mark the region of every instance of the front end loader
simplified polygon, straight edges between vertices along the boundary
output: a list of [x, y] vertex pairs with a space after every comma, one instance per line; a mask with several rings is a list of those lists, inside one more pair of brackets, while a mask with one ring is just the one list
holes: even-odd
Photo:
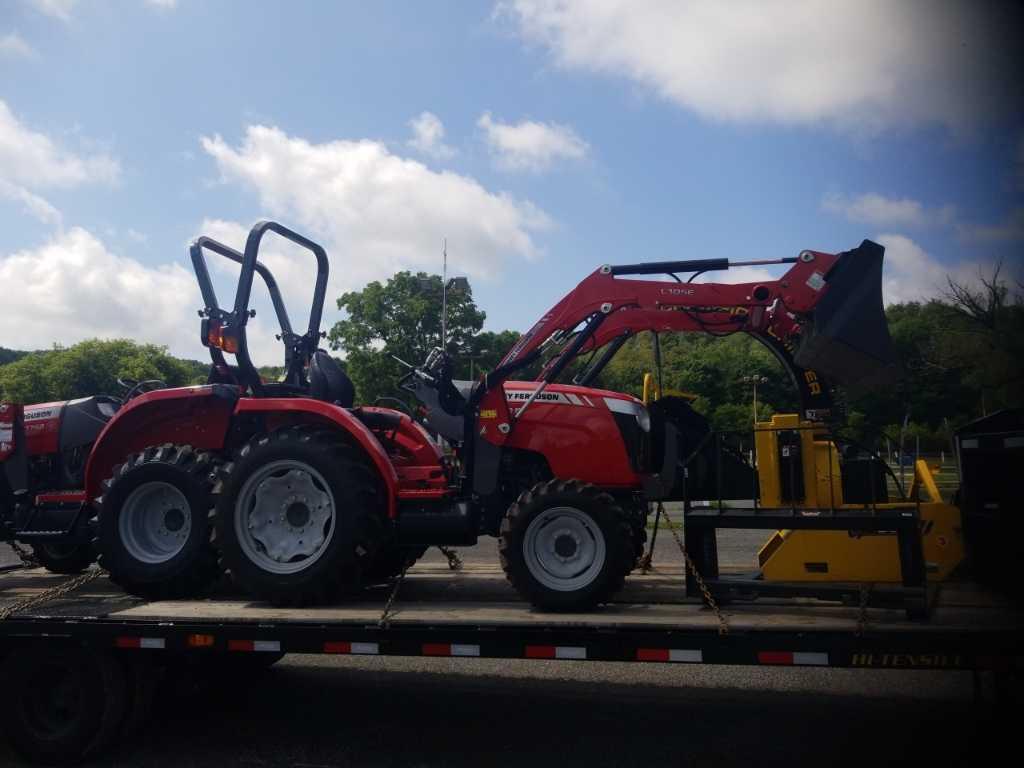
[[[201, 341], [212, 354], [209, 384], [144, 394], [120, 410], [100, 435], [86, 468], [85, 495], [98, 506], [100, 559], [115, 581], [140, 594], [172, 597], [199, 592], [218, 575], [218, 562], [250, 593], [278, 604], [320, 603], [404, 570], [429, 545], [472, 545], [480, 535], [498, 536], [502, 565], [518, 593], [544, 610], [583, 610], [608, 601], [617, 591], [643, 551], [649, 501], [675, 498], [687, 447], [700, 442], [708, 425], [690, 407], [653, 403], [592, 386], [596, 377], [626, 339], [639, 332], [746, 332], [766, 344], [783, 363], [802, 397], [801, 418], [822, 422], [831, 416], [831, 390], [824, 374], [807, 367], [820, 358], [843, 376], [835, 351], [850, 344], [851, 328], [866, 312], [881, 310], [879, 284], [859, 291], [875, 274], [856, 265], [881, 258], [881, 249], [868, 241], [844, 255], [805, 251], [797, 257], [767, 262], [683, 261], [599, 267], [518, 340], [496, 368], [472, 383], [452, 379], [452, 361], [438, 348], [399, 383], [421, 403], [425, 424], [399, 409], [354, 404], [354, 388], [339, 364], [318, 346], [329, 264], [322, 247], [273, 221], [254, 226], [241, 253], [203, 237], [190, 250], [203, 298]], [[272, 275], [257, 257], [262, 240], [270, 231], [310, 251], [318, 265], [307, 327], [294, 332]], [[285, 350], [285, 374], [279, 382], [262, 381], [250, 357], [246, 333], [253, 279], [259, 273], [270, 293]], [[789, 270], [780, 280], [736, 285], [682, 282], [677, 275], [760, 263], [785, 263]], [[206, 268], [205, 253], [213, 253], [241, 264], [233, 306], [221, 308]], [[869, 343], [876, 368], [892, 368], [891, 341], [884, 333]], [[581, 354], [596, 354], [575, 384], [558, 380]], [[831, 311], [818, 317], [815, 309], [829, 295]], [[738, 460], [731, 470], [748, 479], [751, 471]], [[859, 379], [872, 361], [865, 357], [855, 369]], [[539, 368], [540, 374], [524, 381], [514, 376]], [[672, 281], [634, 278], [664, 274]], [[864, 311], [843, 312], [849, 301]], [[443, 452], [435, 435], [452, 448]]]

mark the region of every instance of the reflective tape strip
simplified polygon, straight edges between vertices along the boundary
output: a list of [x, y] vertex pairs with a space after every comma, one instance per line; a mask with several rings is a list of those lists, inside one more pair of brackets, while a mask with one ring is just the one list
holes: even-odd
[[757, 656], [759, 664], [778, 665], [793, 665], [793, 654], [790, 652], [758, 652]]
[[795, 665], [828, 666], [829, 662], [828, 653], [806, 652], [758, 652], [758, 663], [769, 665]]
[[698, 650], [654, 648], [638, 648], [636, 655], [637, 661], [667, 662], [690, 663], [703, 663], [702, 651]]
[[139, 637], [118, 637], [114, 640], [117, 648], [140, 649], [162, 649], [166, 647], [165, 638]]
[[1024, 447], [1024, 437], [1010, 437], [1004, 439], [1004, 447], [1009, 448]]
[[480, 656], [480, 646], [472, 644], [427, 643], [422, 645], [422, 654], [426, 656], [451, 656], [476, 657]]
[[587, 658], [586, 647], [566, 646], [528, 645], [525, 649], [525, 654], [526, 658], [569, 659], [583, 660]]
[[255, 652], [280, 652], [281, 648], [279, 641], [271, 641], [261, 640], [257, 641], [247, 640], [228, 640], [228, 651]]
[[360, 655], [379, 655], [379, 645], [376, 643], [358, 642], [343, 642], [329, 641], [324, 643], [324, 652], [326, 653]]
[[979, 447], [979, 439], [963, 439], [961, 442], [961, 447], [967, 449], [973, 449]]
[[793, 652], [793, 665], [800, 665], [828, 666], [829, 662], [828, 653], [804, 652]]

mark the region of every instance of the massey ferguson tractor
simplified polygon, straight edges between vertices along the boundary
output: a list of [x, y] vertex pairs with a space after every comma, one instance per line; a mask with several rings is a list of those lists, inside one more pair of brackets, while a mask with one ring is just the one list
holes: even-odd
[[[621, 587], [643, 548], [648, 501], [679, 498], [681, 483], [714, 485], [721, 462], [708, 462], [684, 479], [678, 471], [684, 452], [699, 451], [708, 423], [682, 399], [664, 398], [648, 406], [630, 395], [593, 388], [592, 383], [626, 339], [640, 331], [748, 333], [771, 349], [789, 372], [802, 400], [801, 419], [824, 422], [831, 410], [829, 379], [853, 388], [882, 384], [895, 370], [880, 295], [883, 248], [871, 242], [837, 255], [812, 251], [773, 261], [703, 260], [600, 266], [522, 336], [495, 369], [473, 382], [454, 381], [450, 357], [438, 348], [399, 382], [421, 402], [427, 428], [403, 410], [354, 404], [352, 383], [337, 362], [318, 346], [328, 273], [328, 258], [322, 247], [274, 222], [260, 222], [250, 231], [243, 254], [203, 237], [189, 250], [203, 297], [200, 341], [211, 351], [212, 367], [207, 385], [151, 391], [132, 398], [109, 419], [92, 448], [85, 471], [84, 500], [97, 511], [100, 561], [115, 582], [140, 595], [170, 597], [197, 594], [225, 569], [249, 593], [277, 604], [310, 604], [334, 600], [347, 591], [396, 576], [431, 545], [473, 545], [482, 534], [498, 537], [502, 565], [514, 589], [542, 610], [582, 610], [607, 600]], [[270, 231], [310, 251], [318, 262], [311, 309], [305, 330], [294, 331], [272, 276], [258, 258], [261, 240]], [[246, 335], [253, 279], [259, 272], [269, 289], [285, 351], [285, 374], [279, 382], [262, 381], [250, 357]], [[781, 279], [734, 285], [692, 282], [695, 275], [740, 265], [789, 264]], [[204, 260], [206, 250], [242, 264], [230, 309], [220, 307]], [[574, 359], [591, 354], [589, 366], [574, 365], [575, 383], [559, 383]], [[541, 372], [528, 381], [513, 378], [528, 369]], [[738, 456], [732, 471], [751, 472]], [[443, 450], [432, 433], [443, 437], [452, 450]]]
[[30, 544], [34, 558], [49, 570], [58, 573], [77, 573], [92, 563], [95, 557], [92, 545], [93, 534], [89, 523], [95, 515], [82, 490], [87, 458], [94, 442], [102, 429], [122, 405], [140, 393], [167, 386], [164, 382], [156, 380], [141, 381], [118, 379], [124, 391], [120, 396], [102, 395], [25, 406], [0, 402], [0, 541], [19, 541]]

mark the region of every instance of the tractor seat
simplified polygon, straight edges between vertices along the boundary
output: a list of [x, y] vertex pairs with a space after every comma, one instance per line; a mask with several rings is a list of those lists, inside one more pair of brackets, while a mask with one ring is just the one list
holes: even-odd
[[317, 350], [312, 357], [309, 367], [310, 396], [315, 399], [337, 404], [345, 408], [352, 408], [354, 401], [354, 385], [339, 364], [325, 350]]

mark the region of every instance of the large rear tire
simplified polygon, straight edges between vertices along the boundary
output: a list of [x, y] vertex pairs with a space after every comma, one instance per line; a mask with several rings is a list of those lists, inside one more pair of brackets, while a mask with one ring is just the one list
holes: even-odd
[[52, 647], [35, 649], [27, 648], [16, 651], [5, 660], [0, 678], [4, 695], [0, 699], [0, 721], [12, 745], [30, 761], [48, 764], [62, 764], [76, 762], [87, 756], [99, 754], [112, 743], [124, 721], [128, 702], [127, 679], [123, 665], [109, 653], [81, 648]]
[[33, 554], [37, 561], [50, 572], [60, 574], [78, 574], [95, 561], [96, 557], [91, 541], [87, 540], [69, 539], [65, 541], [57, 541], [50, 543], [37, 543], [32, 545]]
[[377, 474], [337, 432], [313, 426], [296, 426], [256, 436], [240, 450], [234, 463], [227, 467], [217, 510], [217, 539], [222, 551], [224, 565], [238, 584], [254, 595], [277, 605], [304, 605], [328, 603], [360, 585], [362, 571], [372, 562], [382, 537], [385, 503]]
[[146, 449], [116, 468], [101, 504], [97, 547], [100, 553], [99, 562], [110, 574], [110, 579], [130, 593], [150, 599], [175, 599], [200, 595], [216, 581], [220, 574], [217, 554], [212, 542], [212, 514], [216, 465], [208, 453], [196, 452], [191, 446], [168, 445]]
[[499, 547], [501, 564], [511, 585], [537, 608], [555, 611], [583, 611], [607, 600], [622, 587], [636, 555], [633, 533], [623, 511], [610, 495], [580, 481], [555, 479], [535, 486], [525, 493], [510, 507], [501, 524]]

